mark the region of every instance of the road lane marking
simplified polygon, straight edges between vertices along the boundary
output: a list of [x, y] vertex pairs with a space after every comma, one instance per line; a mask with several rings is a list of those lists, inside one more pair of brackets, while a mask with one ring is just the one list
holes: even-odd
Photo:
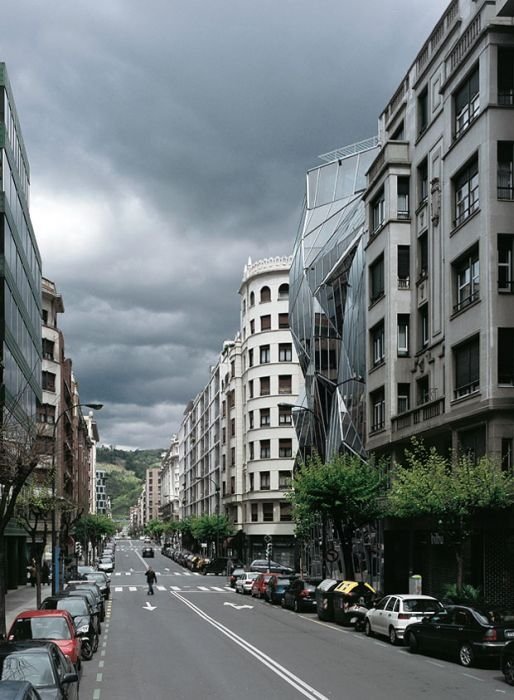
[[204, 586], [197, 586], [198, 589], [203, 591], [207, 591], [210, 589]]
[[171, 589], [175, 591], [179, 591], [181, 590], [180, 587], [174, 586], [170, 586]]
[[440, 668], [445, 668], [445, 665], [443, 664], [437, 663], [437, 662], [425, 659], [426, 663], [433, 665]]
[[104, 668], [105, 662], [106, 661], [99, 661], [99, 668]]
[[95, 689], [93, 693], [93, 700], [100, 700], [100, 696], [101, 692], [100, 689]]
[[129, 586], [129, 591], [137, 591], [137, 587], [133, 586]]
[[102, 682], [103, 677], [103, 673], [97, 673], [96, 678], [96, 682]]
[[123, 588], [121, 587], [115, 587], [115, 592], [122, 592], [123, 590]]
[[484, 679], [475, 676], [467, 673], [463, 673], [461, 674], [472, 679], [480, 682], [484, 682]]
[[157, 590], [161, 591], [165, 591], [166, 590], [165, 586], [159, 585], [156, 586]]
[[213, 586], [212, 588], [211, 586], [212, 590], [213, 590], [221, 592], [224, 592], [224, 589], [220, 587]]
[[172, 595], [181, 601], [206, 622], [217, 629], [224, 635], [244, 650], [251, 655], [303, 695], [311, 700], [328, 700], [328, 698], [270, 657], [238, 635], [208, 615], [201, 609], [179, 594], [173, 593]]

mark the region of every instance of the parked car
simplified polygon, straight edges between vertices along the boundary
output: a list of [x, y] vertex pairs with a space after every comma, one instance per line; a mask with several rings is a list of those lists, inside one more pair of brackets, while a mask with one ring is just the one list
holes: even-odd
[[286, 590], [291, 584], [291, 579], [277, 574], [273, 574], [267, 583], [264, 595], [265, 600], [273, 604], [280, 604]]
[[227, 557], [217, 557], [207, 562], [201, 570], [202, 574], [206, 575], [209, 574], [213, 574], [217, 575], [226, 573], [230, 574], [231, 570], [236, 567], [236, 563], [231, 559]]
[[106, 573], [112, 573], [114, 569], [114, 562], [112, 558], [108, 557], [103, 557], [98, 561], [97, 569]]
[[514, 641], [510, 641], [505, 644], [503, 650], [501, 660], [501, 669], [504, 675], [506, 682], [511, 685], [514, 685]]
[[26, 681], [0, 681], [0, 700], [41, 700], [41, 696], [31, 683]]
[[100, 591], [105, 599], [108, 600], [110, 597], [110, 582], [105, 572], [93, 571], [85, 574], [86, 581], [91, 581], [95, 583], [99, 587]]
[[154, 549], [151, 547], [144, 547], [142, 551], [142, 557], [145, 558], [154, 558]]
[[290, 586], [284, 592], [281, 603], [284, 608], [288, 608], [298, 612], [307, 610], [314, 611], [316, 607], [315, 593], [317, 585], [322, 581], [319, 579], [301, 579], [299, 578], [292, 581]]
[[376, 595], [376, 592], [371, 585], [367, 583], [349, 580], [345, 580], [338, 583], [333, 592], [333, 605], [334, 621], [342, 625], [353, 625], [358, 629], [363, 629], [368, 609], [371, 608]]
[[95, 582], [85, 580], [87, 581], [69, 581], [64, 591], [65, 593], [69, 591], [75, 591], [79, 593], [89, 593], [90, 595], [89, 600], [100, 622], [105, 619], [105, 609], [103, 596], [99, 588]]
[[80, 565], [78, 566], [77, 567], [77, 572], [80, 577], [84, 576], [90, 573], [96, 572], [96, 568], [92, 566]]
[[52, 641], [28, 641], [26, 642], [6, 642], [0, 643], [0, 676], [1, 680], [28, 681], [37, 689], [44, 689], [44, 697], [50, 700], [77, 700], [79, 682], [78, 675], [70, 661]]
[[235, 583], [235, 592], [243, 594], [250, 593], [253, 583], [258, 576], [258, 572], [243, 572], [237, 579]]
[[268, 564], [268, 560], [264, 559], [253, 560], [248, 570], [252, 571], [256, 571], [262, 573], [275, 573], [285, 575], [292, 575], [294, 572], [292, 568], [283, 565], [277, 562], [270, 560], [269, 565]]
[[320, 620], [334, 620], [334, 606], [333, 595], [334, 589], [339, 585], [340, 581], [330, 578], [325, 579], [317, 586], [315, 594], [317, 615]]
[[232, 572], [228, 578], [229, 583], [230, 587], [235, 588], [235, 585], [236, 581], [241, 574], [245, 573], [245, 569], [242, 567], [238, 567], [232, 570]]
[[80, 658], [81, 654], [81, 639], [77, 634], [73, 619], [69, 612], [62, 610], [28, 610], [20, 613], [13, 622], [7, 634], [7, 640], [16, 642], [45, 639], [53, 641], [70, 660], [74, 665], [75, 669], [79, 671], [81, 664]]
[[425, 651], [439, 653], [458, 658], [461, 665], [468, 667], [483, 658], [499, 658], [508, 640], [514, 640], [514, 614], [497, 611], [488, 611], [473, 607], [456, 605], [451, 606], [427, 619], [409, 625], [405, 632], [405, 641], [411, 652]]
[[69, 596], [62, 594], [57, 594], [54, 596], [49, 596], [42, 601], [40, 609], [45, 610], [67, 610], [72, 617], [79, 636], [86, 637], [93, 651], [98, 648], [98, 635], [95, 623], [94, 612], [86, 598]]
[[270, 574], [260, 573], [254, 581], [251, 590], [251, 597], [263, 598], [267, 584], [272, 575]]
[[392, 645], [403, 639], [405, 630], [407, 626], [444, 609], [441, 603], [436, 599], [430, 596], [410, 594], [397, 594], [386, 596], [373, 608], [366, 613], [365, 622], [365, 632], [368, 637], [375, 634], [387, 636]]

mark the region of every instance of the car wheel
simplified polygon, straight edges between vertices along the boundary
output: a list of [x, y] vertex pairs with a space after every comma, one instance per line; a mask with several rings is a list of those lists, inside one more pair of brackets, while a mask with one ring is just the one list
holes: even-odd
[[95, 633], [94, 638], [93, 636], [92, 649], [93, 653], [96, 653], [97, 649], [98, 651], [99, 641], [98, 634]]
[[388, 637], [390, 642], [393, 646], [398, 644], [398, 637], [395, 629], [391, 626], [389, 629], [389, 633]]
[[298, 613], [299, 611], [299, 605], [298, 600], [295, 599], [293, 608], [294, 610], [294, 612]]
[[366, 619], [365, 626], [365, 632], [366, 636], [371, 637], [373, 636], [373, 633], [369, 619]]
[[419, 650], [419, 642], [417, 636], [412, 632], [408, 634], [407, 640], [407, 644], [410, 652], [413, 653], [417, 653]]
[[98, 624], [98, 634], [101, 634], [102, 633], [102, 629], [100, 621]]
[[473, 665], [474, 659], [474, 652], [472, 646], [468, 643], [464, 643], [460, 646], [459, 653], [459, 661], [461, 665], [465, 667], [469, 667]]
[[510, 685], [514, 685], [514, 659], [508, 657], [504, 663], [503, 667], [503, 671], [506, 682]]

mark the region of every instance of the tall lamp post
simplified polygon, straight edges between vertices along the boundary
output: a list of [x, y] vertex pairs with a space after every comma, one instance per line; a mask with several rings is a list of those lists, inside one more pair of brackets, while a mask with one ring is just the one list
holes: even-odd
[[[203, 478], [206, 478], [213, 483], [215, 487], [216, 501], [216, 514], [219, 518], [220, 512], [220, 487], [218, 483], [214, 478], [207, 476], [203, 477], [199, 477], [192, 485], [196, 485], [201, 482]], [[220, 554], [219, 549], [219, 529], [217, 529], [216, 538], [216, 554], [217, 558]]]
[[104, 404], [94, 403], [77, 403], [67, 408], [60, 413], [54, 423], [52, 434], [52, 461], [51, 465], [52, 485], [52, 503], [53, 503], [51, 524], [52, 526], [52, 595], [56, 594], [60, 588], [60, 551], [57, 551], [56, 514], [56, 447], [57, 427], [61, 418], [69, 412], [76, 408], [83, 407], [87, 407], [96, 410], [100, 410]]

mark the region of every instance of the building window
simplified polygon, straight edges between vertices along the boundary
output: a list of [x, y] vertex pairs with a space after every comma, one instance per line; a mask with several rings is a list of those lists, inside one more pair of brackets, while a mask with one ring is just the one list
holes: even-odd
[[264, 409], [260, 409], [260, 426], [262, 427], [269, 426], [270, 424], [270, 409], [268, 408], [262, 408]]
[[371, 203], [371, 229], [373, 235], [381, 228], [384, 223], [385, 219], [385, 197], [383, 187], [378, 194]]
[[454, 97], [455, 113], [455, 138], [457, 138], [465, 131], [478, 115], [480, 106], [479, 93], [479, 71], [477, 66], [456, 92]]
[[[264, 472], [260, 472], [260, 490], [270, 490], [270, 472], [268, 471], [262, 471]], [[261, 441], [261, 450], [262, 448], [262, 442], [264, 442], [265, 441]]]
[[480, 275], [478, 253], [478, 247], [476, 246], [456, 263], [453, 266], [454, 270], [455, 288], [455, 297], [454, 312], [461, 310], [473, 302], [479, 299], [480, 293]]
[[511, 471], [514, 465], [513, 458], [513, 438], [502, 438], [501, 443], [501, 466], [503, 471]]
[[420, 350], [428, 346], [429, 342], [429, 308], [427, 303], [422, 306], [418, 311], [419, 323], [419, 344]]
[[385, 354], [384, 333], [384, 322], [382, 321], [374, 327], [370, 332], [371, 337], [372, 357], [372, 364], [375, 368], [384, 361]]
[[254, 427], [254, 413], [253, 411], [249, 411], [248, 415], [249, 421], [249, 429], [253, 429]]
[[426, 157], [420, 164], [417, 169], [418, 181], [418, 194], [419, 204], [421, 204], [428, 199], [428, 160]]
[[455, 226], [459, 225], [472, 215], [479, 207], [479, 188], [478, 165], [478, 158], [474, 157], [458, 174], [454, 179], [455, 203]]
[[285, 283], [284, 283], [279, 286], [278, 293], [278, 298], [279, 300], [283, 300], [288, 299], [289, 295], [289, 284]]
[[498, 383], [514, 386], [514, 328], [498, 328]]
[[252, 380], [251, 379], [248, 383], [248, 390], [249, 398], [253, 398], [254, 396], [254, 381]]
[[42, 389], [51, 392], [55, 392], [55, 380], [56, 376], [54, 373], [43, 371], [42, 374]]
[[230, 433], [231, 437], [234, 437], [236, 432], [235, 425], [235, 418], [231, 419], [231, 431]]
[[254, 473], [250, 473], [249, 476], [249, 489], [250, 491], [254, 491]]
[[419, 274], [419, 278], [425, 277], [428, 273], [429, 267], [428, 244], [428, 233], [425, 233], [419, 237], [418, 242], [418, 254]]
[[265, 396], [270, 395], [270, 378], [268, 377], [263, 377], [261, 378], [260, 379], [260, 396]]
[[231, 476], [230, 481], [230, 492], [232, 495], [235, 494], [235, 477], [233, 476]]
[[266, 303], [271, 301], [271, 292], [269, 286], [265, 286], [261, 288], [260, 293], [260, 303]]
[[260, 458], [263, 459], [269, 459], [271, 456], [270, 444], [270, 440], [261, 440], [260, 443]]
[[506, 292], [510, 293], [514, 292], [514, 287], [513, 283], [514, 277], [513, 262], [514, 236], [510, 234], [499, 234], [497, 239], [498, 259], [498, 290], [501, 292]]
[[270, 346], [268, 345], [262, 345], [264, 346], [260, 346], [259, 353], [260, 360], [260, 364], [265, 364], [270, 363]]
[[54, 342], [44, 338], [42, 340], [42, 354], [44, 359], [54, 360]]
[[253, 291], [250, 294], [250, 307], [253, 307], [255, 304], [255, 295]]
[[48, 404], [42, 404], [38, 406], [37, 415], [37, 421], [41, 423], [45, 423], [52, 424], [55, 422], [55, 406]]
[[292, 521], [292, 507], [291, 503], [287, 502], [280, 502], [280, 522], [288, 522]]
[[288, 329], [289, 327], [289, 314], [287, 313], [280, 313], [278, 316], [278, 325], [279, 329]]
[[248, 359], [249, 367], [253, 367], [254, 363], [254, 350], [252, 349], [251, 348], [248, 352]]
[[279, 346], [279, 362], [292, 362], [292, 343], [280, 343]]
[[[223, 427], [222, 430], [222, 444], [226, 444], [226, 427]], [[192, 440], [193, 444], [195, 442], [195, 438], [193, 436]]]
[[288, 458], [292, 457], [292, 439], [288, 438], [279, 439], [279, 457], [284, 458]]
[[459, 453], [468, 457], [472, 462], [476, 463], [479, 459], [485, 455], [485, 448], [486, 444], [485, 435], [485, 427], [482, 425], [469, 430], [462, 431], [458, 433], [458, 445]]
[[385, 399], [384, 388], [382, 387], [370, 394], [371, 404], [371, 432], [375, 432], [384, 428], [385, 422]]
[[428, 125], [428, 89], [426, 86], [419, 95], [417, 102], [418, 126], [418, 135], [421, 135], [426, 129]]
[[266, 331], [271, 329], [271, 315], [260, 316], [260, 330], [262, 331]]
[[251, 506], [251, 521], [254, 522], [258, 522], [258, 504], [256, 503], [252, 503]]
[[410, 246], [400, 245], [397, 248], [397, 263], [398, 285], [398, 289], [409, 289], [410, 285]]
[[514, 105], [514, 50], [505, 49], [498, 49], [498, 103], [504, 105]]
[[370, 302], [374, 303], [384, 295], [384, 256], [382, 254], [374, 261], [370, 267]]
[[279, 425], [292, 425], [292, 411], [290, 407], [279, 406]]
[[514, 195], [513, 167], [514, 161], [514, 142], [510, 141], [499, 141], [497, 144], [497, 195], [498, 199], [507, 200], [514, 200]]
[[263, 503], [262, 506], [263, 518], [263, 522], [273, 522], [274, 518], [273, 507], [273, 503]]
[[430, 401], [430, 397], [429, 378], [427, 374], [426, 376], [422, 377], [416, 381], [417, 401], [417, 406], [422, 405]]
[[279, 394], [292, 394], [292, 375], [279, 375]]
[[409, 314], [398, 314], [397, 319], [397, 352], [398, 356], [407, 356], [409, 353], [409, 332], [410, 318]]
[[224, 453], [222, 456], [222, 471], [226, 471], [226, 456]]
[[250, 460], [254, 460], [254, 442], [250, 442], [249, 445], [249, 458]]
[[410, 383], [398, 383], [397, 388], [397, 413], [400, 414], [404, 413], [410, 410]]
[[292, 476], [292, 472], [289, 470], [279, 470], [279, 489], [287, 489], [291, 488]]
[[479, 335], [472, 339], [461, 344], [453, 350], [455, 374], [455, 390], [454, 394], [455, 398], [460, 398], [471, 394], [479, 389]]
[[410, 215], [409, 200], [409, 195], [410, 181], [409, 177], [397, 177], [397, 217], [400, 219], [408, 219]]
[[390, 137], [390, 140], [398, 140], [400, 141], [405, 139], [405, 132], [404, 121], [402, 120]]
[[252, 319], [250, 322], [250, 333], [252, 336], [255, 332], [255, 320]]

